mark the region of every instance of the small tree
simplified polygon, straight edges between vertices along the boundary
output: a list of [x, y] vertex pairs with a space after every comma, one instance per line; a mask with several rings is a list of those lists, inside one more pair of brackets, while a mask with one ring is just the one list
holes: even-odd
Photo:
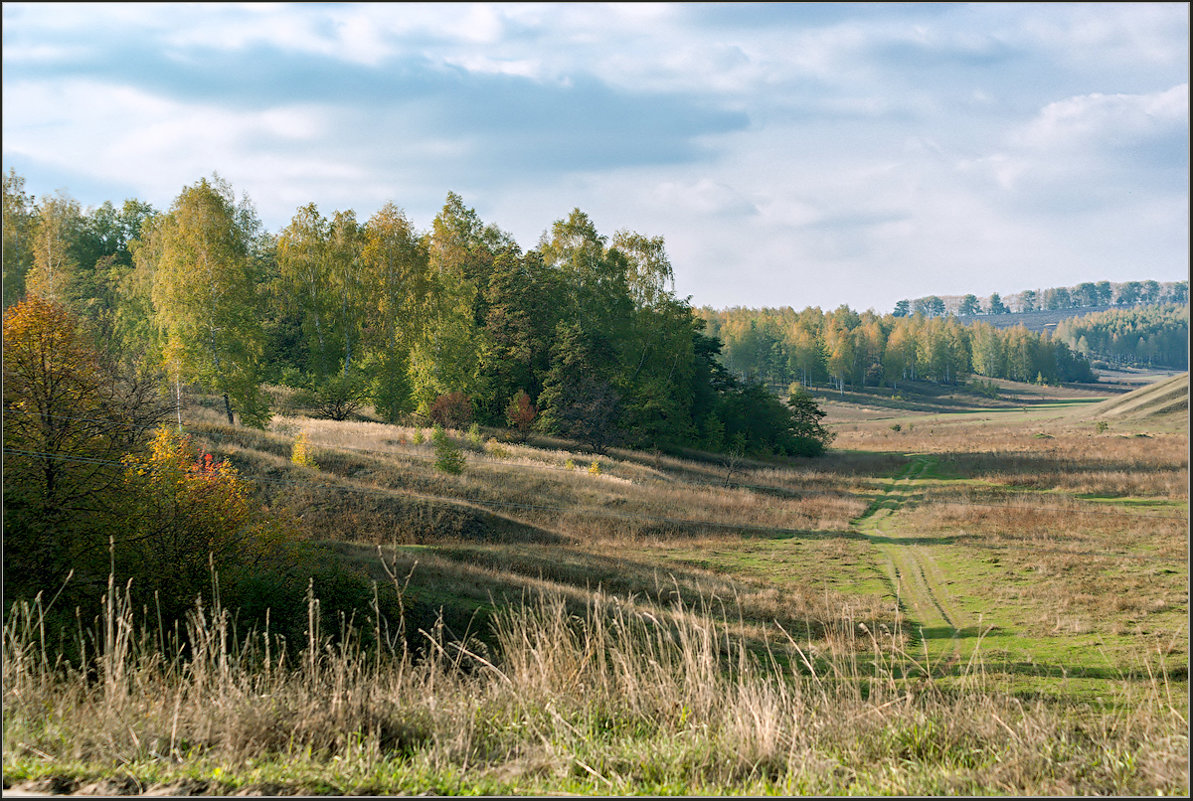
[[449, 474], [457, 475], [462, 473], [466, 463], [465, 456], [447, 435], [442, 426], [435, 424], [432, 435], [432, 441], [436, 456], [434, 462], [436, 469]]
[[309, 467], [317, 469], [317, 465], [310, 453], [310, 447], [308, 437], [304, 431], [298, 434], [292, 448], [291, 462], [297, 465]]
[[338, 421], [346, 420], [364, 404], [368, 396], [368, 387], [365, 378], [356, 372], [351, 371], [347, 373], [338, 373], [322, 383], [315, 392], [315, 402], [320, 414], [324, 417]]
[[511, 399], [506, 411], [506, 418], [510, 427], [517, 432], [519, 441], [525, 441], [529, 431], [534, 422], [538, 412], [526, 392], [520, 389]]

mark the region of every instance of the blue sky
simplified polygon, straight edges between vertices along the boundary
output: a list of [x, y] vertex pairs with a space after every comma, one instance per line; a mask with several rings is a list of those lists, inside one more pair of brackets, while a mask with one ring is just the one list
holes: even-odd
[[622, 227], [665, 237], [679, 292], [698, 305], [890, 308], [901, 298], [935, 294], [1010, 292], [1096, 280], [1181, 280], [1189, 271], [1189, 4], [787, 4], [78, 4], [3, 4], [3, 167], [16, 169], [35, 196], [65, 190], [87, 207], [135, 196], [165, 210], [183, 187], [216, 171], [252, 199], [269, 230], [281, 230], [299, 206], [314, 201], [325, 214], [351, 207], [362, 221], [390, 200], [426, 229], [450, 190], [529, 249], [552, 223], [579, 206], [609, 236]]

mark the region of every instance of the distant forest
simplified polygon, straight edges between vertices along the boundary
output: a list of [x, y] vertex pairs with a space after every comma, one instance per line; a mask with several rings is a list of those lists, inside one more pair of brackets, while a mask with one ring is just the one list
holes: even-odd
[[[78, 319], [107, 361], [166, 385], [176, 397], [193, 390], [217, 396], [228, 422], [264, 427], [271, 415], [265, 383], [297, 387], [330, 417], [342, 419], [367, 403], [385, 420], [432, 421], [455, 428], [473, 423], [568, 437], [601, 451], [612, 445], [658, 449], [693, 447], [732, 453], [816, 455], [831, 439], [810, 396], [796, 392], [785, 403], [759, 382], [735, 378], [721, 363], [721, 343], [686, 301], [674, 296], [672, 270], [662, 239], [622, 230], [607, 238], [579, 208], [553, 223], [533, 249], [524, 251], [511, 235], [484, 221], [453, 192], [427, 231], [419, 231], [392, 202], [362, 223], [350, 209], [326, 216], [313, 204], [302, 205], [280, 233], [265, 231], [250, 202], [217, 176], [186, 186], [165, 212], [133, 199], [86, 210], [64, 193], [34, 199], [24, 192], [24, 179], [11, 170], [4, 177], [3, 288], [8, 346], [8, 314], [27, 298], [54, 304], [26, 306], [14, 330], [44, 331], [44, 320]], [[6, 418], [23, 402], [5, 394]]]
[[1043, 383], [1095, 381], [1090, 360], [1100, 360], [1109, 364], [1188, 369], [1188, 305], [1132, 307], [1063, 320], [1053, 333], [1034, 332], [1021, 325], [1004, 328], [951, 316], [933, 317], [918, 313], [907, 317], [855, 312], [844, 305], [829, 313], [813, 307], [797, 312], [790, 307], [714, 310], [705, 306], [698, 311], [707, 320], [709, 333], [724, 341], [723, 362], [731, 373], [781, 387], [793, 381], [804, 386], [854, 387], [877, 386], [895, 387], [907, 380], [925, 380], [946, 384], [962, 383], [971, 375]]
[[1103, 280], [1095, 282], [1083, 282], [1071, 287], [1057, 287], [1040, 290], [1026, 290], [1003, 298], [998, 292], [982, 298], [971, 294], [941, 297], [934, 295], [898, 301], [893, 312], [896, 317], [922, 313], [926, 316], [955, 316], [998, 315], [1048, 310], [1052, 311], [1071, 309], [1116, 306], [1157, 305], [1161, 304], [1184, 305], [1188, 303], [1188, 281], [1160, 282], [1152, 280], [1117, 283]]

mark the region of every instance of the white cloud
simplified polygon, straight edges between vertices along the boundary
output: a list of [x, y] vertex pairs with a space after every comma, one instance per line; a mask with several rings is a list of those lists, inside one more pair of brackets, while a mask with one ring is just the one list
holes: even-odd
[[1189, 112], [1188, 84], [1183, 84], [1161, 92], [1146, 94], [1107, 94], [1096, 93], [1068, 98], [1050, 104], [1014, 139], [1019, 145], [1036, 148], [1052, 148], [1124, 143], [1129, 140], [1145, 138], [1157, 132], [1165, 132], [1187, 123]]

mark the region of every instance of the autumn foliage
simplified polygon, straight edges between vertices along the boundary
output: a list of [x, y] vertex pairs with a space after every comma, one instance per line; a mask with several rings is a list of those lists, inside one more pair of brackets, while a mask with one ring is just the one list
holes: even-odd
[[531, 402], [530, 398], [523, 390], [519, 390], [511, 400], [506, 410], [506, 419], [511, 428], [515, 430], [521, 440], [525, 439], [537, 415], [537, 410]]
[[140, 575], [149, 592], [156, 590], [183, 605], [190, 604], [211, 582], [213, 569], [219, 572], [261, 560], [272, 543], [281, 539], [281, 529], [253, 499], [248, 485], [229, 461], [214, 458], [191, 438], [165, 425], [156, 431], [146, 453], [130, 455], [124, 458], [124, 485], [132, 501], [127, 518], [130, 532], [124, 556], [129, 560], [129, 570]]

